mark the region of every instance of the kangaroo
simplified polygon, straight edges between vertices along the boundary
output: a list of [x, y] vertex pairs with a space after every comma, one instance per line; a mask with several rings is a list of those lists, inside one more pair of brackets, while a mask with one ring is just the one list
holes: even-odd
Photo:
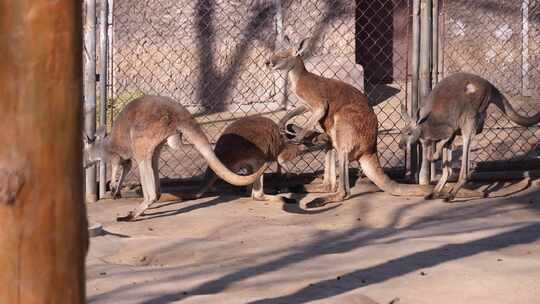
[[[176, 149], [181, 135], [184, 135], [207, 161], [209, 165], [218, 176], [231, 184], [240, 186], [251, 184], [256, 181], [269, 165], [268, 163], [261, 166], [254, 174], [247, 176], [238, 175], [232, 172], [219, 161], [204, 133], [188, 111], [181, 105], [170, 98], [158, 96], [144, 96], [133, 100], [119, 114], [114, 124], [110, 136], [104, 136], [103, 131], [96, 141], [86, 137], [83, 161], [85, 169], [98, 161], [111, 161], [112, 171], [111, 189], [114, 197], [118, 197], [120, 186], [125, 176], [131, 168], [132, 158], [138, 163], [144, 199], [138, 207], [126, 216], [118, 219], [130, 221], [134, 220], [142, 214], [146, 209], [161, 197], [158, 170], [159, 149], [166, 141]], [[120, 176], [117, 181], [116, 177], [120, 170]]]
[[[285, 37], [285, 47], [273, 54], [265, 64], [272, 69], [286, 71], [293, 91], [303, 104], [295, 110], [285, 116], [280, 122], [282, 129], [284, 123], [294, 116], [310, 111], [310, 116], [304, 129], [297, 134], [297, 140], [301, 141], [307, 132], [319, 125], [330, 138], [333, 149], [337, 155], [339, 178], [336, 191], [329, 181], [325, 182], [323, 177], [323, 191], [336, 192], [329, 196], [317, 199], [309, 203], [307, 207], [319, 207], [328, 203], [342, 201], [350, 196], [350, 189], [348, 172], [349, 160], [358, 160], [365, 175], [384, 191], [397, 196], [424, 196], [431, 192], [432, 187], [428, 185], [418, 185], [400, 184], [390, 179], [384, 172], [380, 164], [377, 153], [377, 145], [378, 120], [365, 95], [353, 86], [342, 81], [321, 77], [310, 72], [306, 69], [302, 56], [305, 51], [307, 39], [302, 40], [296, 48], [292, 46], [289, 39]], [[328, 167], [332, 168], [332, 151], [325, 161], [325, 174]]]
[[[275, 122], [268, 118], [256, 115], [239, 119], [229, 125], [220, 136], [215, 146], [214, 152], [222, 163], [231, 170], [235, 172], [242, 170], [249, 172], [254, 172], [267, 162], [277, 161], [278, 167], [278, 173], [281, 173], [281, 167], [287, 168], [285, 163], [302, 154], [319, 149], [323, 146], [326, 146], [326, 142], [318, 140], [320, 133], [314, 132], [307, 135], [305, 140], [305, 144], [300, 144], [288, 142], [285, 137], [281, 134], [278, 126]], [[251, 192], [251, 199], [265, 201], [274, 201], [285, 202], [281, 196], [264, 194], [263, 189], [263, 174], [253, 185]], [[214, 173], [212, 169], [208, 168], [206, 172], [206, 181], [200, 191], [196, 194], [194, 198], [200, 198], [214, 185], [218, 178]]]
[[[425, 103], [419, 110], [418, 118], [415, 122], [402, 107], [402, 114], [407, 126], [402, 131], [402, 135], [399, 146], [403, 148], [420, 140], [425, 152], [435, 144], [435, 153], [428, 153], [428, 161], [440, 159], [442, 153], [443, 163], [443, 174], [433, 191], [426, 198], [430, 199], [443, 197], [446, 202], [454, 199], [458, 190], [466, 183], [470, 175], [469, 162], [470, 145], [474, 135], [482, 132], [486, 116], [486, 110], [489, 104], [494, 104], [512, 121], [522, 126], [531, 126], [540, 122], [540, 112], [531, 117], [521, 116], [512, 106], [505, 96], [489, 81], [477, 75], [466, 73], [457, 73], [447, 77], [438, 83], [425, 99]], [[451, 151], [451, 146], [455, 137], [459, 132], [463, 138], [463, 152], [460, 172], [458, 181], [450, 191], [442, 194], [441, 190], [447, 182], [451, 172], [451, 165], [449, 159]]]

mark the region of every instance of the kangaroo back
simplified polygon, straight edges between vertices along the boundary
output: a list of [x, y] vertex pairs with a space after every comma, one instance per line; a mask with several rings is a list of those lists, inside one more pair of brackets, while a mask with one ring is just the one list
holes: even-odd
[[268, 118], [256, 115], [239, 119], [229, 125], [220, 136], [215, 147], [215, 152], [219, 159], [230, 168], [232, 165], [250, 160], [257, 160], [261, 162], [268, 161], [274, 161], [283, 148], [284, 142], [276, 123]]

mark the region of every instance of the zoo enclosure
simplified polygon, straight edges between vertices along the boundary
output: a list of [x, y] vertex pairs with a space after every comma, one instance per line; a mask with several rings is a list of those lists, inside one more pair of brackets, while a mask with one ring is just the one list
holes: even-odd
[[[270, 0], [236, 1], [203, 0], [191, 1], [156, 0], [148, 1], [108, 0], [111, 11], [108, 18], [107, 71], [107, 87], [98, 94], [106, 103], [102, 108], [109, 128], [118, 113], [128, 101], [143, 94], [158, 94], [172, 97], [189, 109], [213, 143], [230, 121], [247, 115], [261, 114], [276, 120], [298, 104], [295, 96], [290, 92], [285, 75], [270, 72], [263, 63], [287, 34], [294, 43], [305, 37], [311, 37], [306, 62], [307, 68], [315, 73], [343, 80], [364, 91], [370, 100], [379, 118], [379, 153], [383, 167], [403, 173], [408, 169], [418, 174], [419, 151], [404, 152], [398, 148], [399, 130], [404, 126], [400, 114], [400, 104], [407, 104], [412, 114], [422, 99], [418, 97], [439, 79], [456, 71], [471, 71], [486, 77], [501, 89], [522, 113], [530, 113], [539, 106], [532, 102], [540, 97], [538, 54], [540, 8], [536, 0], [483, 0], [474, 2], [457, 0], [359, 0], [355, 1], [335, 0]], [[537, 157], [536, 144], [540, 135], [537, 127], [526, 129], [517, 127], [502, 117], [498, 111], [491, 111], [485, 130], [476, 140], [474, 162], [518, 160], [531, 160]], [[161, 153], [160, 176], [167, 178], [190, 178], [203, 172], [206, 163], [186, 141], [186, 145], [178, 152], [165, 147]], [[295, 173], [309, 173], [322, 169], [322, 151], [300, 157], [293, 168]], [[138, 182], [137, 171], [133, 170], [127, 181]], [[297, 122], [304, 123], [306, 117], [300, 117]]]

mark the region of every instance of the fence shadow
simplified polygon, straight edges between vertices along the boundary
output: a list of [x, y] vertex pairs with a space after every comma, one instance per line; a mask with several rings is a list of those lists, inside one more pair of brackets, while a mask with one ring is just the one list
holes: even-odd
[[498, 250], [516, 245], [530, 243], [540, 239], [540, 224], [536, 223], [507, 232], [465, 243], [444, 245], [430, 250], [421, 251], [366, 268], [356, 270], [340, 276], [340, 281], [345, 282], [336, 287], [335, 279], [324, 280], [305, 287], [290, 295], [248, 302], [252, 304], [305, 303], [338, 295], [368, 285], [380, 283], [393, 278], [450, 261], [460, 259], [488, 251]]
[[[316, 241], [279, 258], [253, 266], [247, 267], [201, 284], [187, 291], [164, 294], [142, 302], [148, 304], [160, 304], [178, 301], [194, 296], [216, 294], [223, 291], [231, 285], [266, 273], [273, 272], [322, 255], [344, 253], [373, 244], [388, 244], [413, 239], [450, 235], [488, 230], [496, 228], [516, 228], [511, 231], [459, 244], [446, 245], [396, 258], [390, 261], [353, 271], [341, 277], [347, 283], [337, 288], [333, 285], [330, 291], [322, 293], [314, 291], [330, 284], [330, 280], [325, 280], [304, 288], [292, 294], [272, 298], [256, 300], [250, 303], [304, 303], [341, 294], [371, 284], [380, 283], [415, 271], [420, 269], [471, 256], [482, 252], [496, 250], [519, 244], [527, 244], [540, 239], [540, 223], [521, 222], [514, 224], [489, 226], [480, 228], [464, 228], [454, 225], [456, 231], [431, 232], [417, 236], [409, 236], [406, 232], [416, 232], [450, 223], [458, 223], [465, 220], [500, 215], [509, 212], [508, 204], [516, 204], [512, 210], [521, 209], [532, 209], [540, 213], [540, 204], [532, 204], [540, 190], [535, 190], [518, 196], [502, 199], [494, 203], [490, 201], [488, 209], [483, 203], [473, 205], [461, 204], [454, 209], [445, 211], [444, 215], [436, 213], [424, 216], [403, 227], [398, 228], [401, 221], [407, 214], [426, 203], [422, 201], [399, 208], [392, 214], [390, 223], [383, 229], [370, 230], [363, 227], [350, 229], [340, 234], [321, 237]], [[169, 282], [176, 279], [169, 277], [162, 280]], [[363, 279], [367, 273], [369, 273], [369, 279]], [[160, 284], [159, 280], [153, 284]]]
[[197, 51], [200, 59], [199, 64], [199, 78], [197, 86], [197, 95], [205, 110], [205, 114], [224, 111], [224, 101], [228, 98], [236, 80], [238, 75], [238, 71], [249, 50], [249, 47], [253, 40], [257, 40], [257, 34], [264, 30], [271, 31], [270, 22], [275, 12], [275, 6], [271, 3], [264, 3], [256, 5], [251, 9], [251, 15], [247, 24], [242, 30], [243, 35], [239, 42], [235, 45], [233, 53], [231, 57], [230, 63], [224, 71], [218, 71], [215, 64], [216, 53], [215, 46], [215, 30], [214, 25], [216, 4], [216, 0], [198, 0], [196, 6]]

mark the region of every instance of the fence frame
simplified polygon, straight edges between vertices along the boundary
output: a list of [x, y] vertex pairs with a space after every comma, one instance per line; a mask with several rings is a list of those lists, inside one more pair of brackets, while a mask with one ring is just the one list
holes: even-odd
[[[410, 83], [411, 94], [405, 99], [410, 116], [416, 118], [418, 109], [421, 105], [422, 96], [427, 94], [444, 73], [444, 38], [445, 26], [439, 26], [444, 20], [444, 8], [446, 0], [407, 0], [408, 9], [411, 14], [408, 23], [408, 36], [407, 65], [411, 69], [407, 74], [406, 87]], [[112, 97], [112, 68], [113, 56], [112, 45], [114, 37], [113, 0], [99, 0], [106, 5], [101, 5], [99, 25], [100, 37], [100, 59], [99, 84], [100, 112], [99, 122], [102, 127], [107, 125], [107, 110], [111, 105], [107, 105], [108, 97]], [[416, 182], [427, 184], [435, 180], [436, 175], [435, 164], [426, 160], [427, 154], [420, 145], [416, 145], [405, 151], [405, 169], [408, 175]], [[95, 93], [96, 73], [91, 73], [92, 65], [95, 72], [95, 61], [87, 60], [85, 72], [85, 130], [90, 135], [94, 135], [95, 121], [92, 127], [91, 118], [96, 116]], [[93, 13], [90, 9], [87, 13], [87, 24], [85, 28], [85, 53], [90, 58], [93, 50], [95, 60], [95, 39], [96, 35], [95, 18], [93, 27], [89, 13]], [[277, 44], [281, 43], [284, 33], [284, 14], [281, 0], [272, 0], [278, 8], [274, 16]], [[92, 170], [88, 170], [86, 180], [87, 200], [91, 201], [95, 195], [95, 174], [92, 179]], [[100, 164], [99, 179], [99, 198], [105, 197], [106, 171], [104, 164]], [[284, 109], [288, 109], [287, 93], [280, 91], [279, 99]], [[484, 166], [478, 172], [500, 171], [500, 165]], [[94, 6], [93, 14], [95, 15], [96, 0], [85, 0], [87, 7]], [[287, 80], [282, 86], [286, 87]], [[523, 31], [528, 30], [528, 25]], [[94, 87], [92, 95], [92, 84]]]

